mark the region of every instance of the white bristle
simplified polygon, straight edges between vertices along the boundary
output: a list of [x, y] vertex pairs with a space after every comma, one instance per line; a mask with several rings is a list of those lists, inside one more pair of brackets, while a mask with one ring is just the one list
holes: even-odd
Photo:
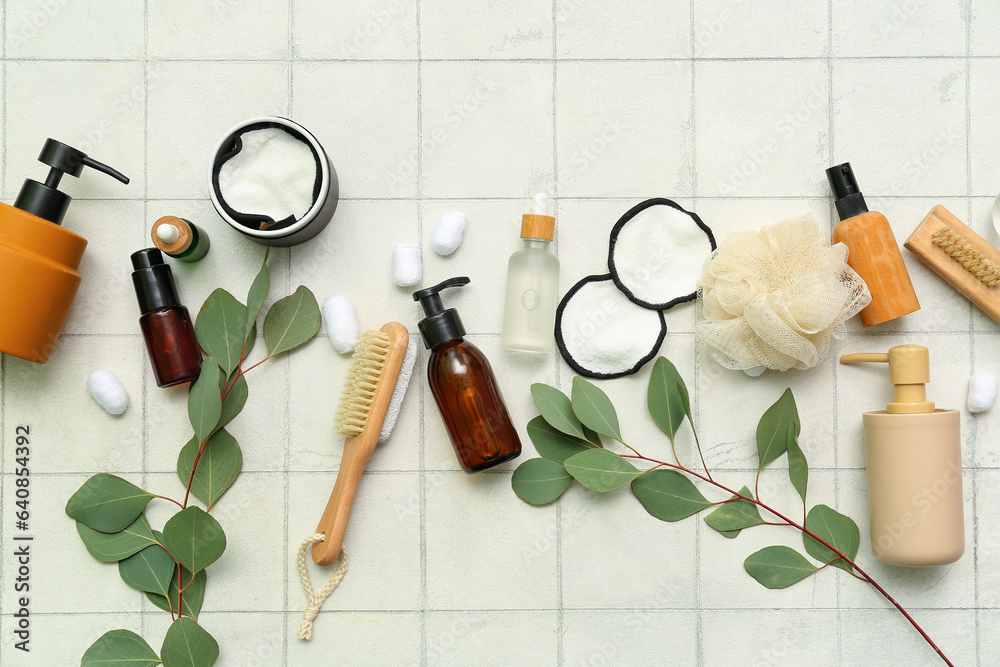
[[334, 423], [337, 430], [346, 436], [353, 436], [361, 433], [366, 423], [390, 345], [388, 335], [378, 330], [369, 330], [361, 334], [355, 349]]

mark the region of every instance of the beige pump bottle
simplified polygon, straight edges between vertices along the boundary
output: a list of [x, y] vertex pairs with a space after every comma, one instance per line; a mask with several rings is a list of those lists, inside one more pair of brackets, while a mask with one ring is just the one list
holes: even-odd
[[965, 546], [961, 456], [960, 411], [935, 409], [934, 402], [926, 400], [924, 383], [929, 382], [929, 354], [926, 346], [900, 345], [883, 354], [861, 353], [841, 356], [841, 363], [870, 362], [888, 362], [896, 400], [887, 404], [887, 409], [863, 413], [872, 552], [884, 563], [901, 566], [936, 566], [955, 562], [962, 556]]

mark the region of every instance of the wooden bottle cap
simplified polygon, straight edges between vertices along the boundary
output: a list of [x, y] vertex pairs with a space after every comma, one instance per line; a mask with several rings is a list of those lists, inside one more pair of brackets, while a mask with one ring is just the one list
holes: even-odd
[[521, 235], [522, 238], [533, 238], [549, 240], [553, 240], [554, 236], [555, 218], [552, 216], [536, 214], [524, 214], [522, 218]]
[[[176, 255], [184, 252], [191, 246], [194, 237], [191, 227], [184, 219], [174, 216], [163, 216], [154, 223], [151, 232], [152, 243], [163, 252], [169, 255]], [[170, 225], [176, 228], [179, 235], [177, 239], [172, 243], [168, 243], [161, 239], [157, 232], [158, 228], [164, 225]]]

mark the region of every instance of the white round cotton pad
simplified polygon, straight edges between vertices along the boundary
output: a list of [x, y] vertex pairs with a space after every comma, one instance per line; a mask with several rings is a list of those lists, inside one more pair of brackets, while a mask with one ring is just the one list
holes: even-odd
[[630, 301], [617, 287], [608, 275], [585, 277], [567, 293], [558, 307], [555, 335], [558, 346], [565, 360], [576, 372], [588, 377], [607, 379], [635, 373], [656, 354], [666, 334], [666, 325], [662, 312], [643, 308]]
[[458, 210], [444, 213], [437, 223], [431, 239], [431, 248], [440, 255], [445, 256], [452, 254], [461, 244], [467, 223], [466, 215]]
[[323, 319], [331, 344], [338, 353], [345, 354], [352, 352], [357, 344], [359, 335], [359, 326], [353, 306], [347, 297], [339, 295], [333, 295], [324, 300], [322, 307]]
[[87, 383], [88, 392], [102, 408], [112, 415], [120, 415], [125, 412], [128, 405], [128, 394], [114, 374], [110, 371], [101, 369], [93, 372], [89, 377]]
[[659, 310], [667, 309], [679, 303], [694, 300], [702, 265], [716, 247], [715, 240], [711, 231], [696, 214], [687, 211], [668, 199], [659, 198], [645, 201], [634, 207], [617, 222], [611, 233], [608, 266], [615, 284], [634, 302], [644, 307]]
[[993, 374], [987, 371], [977, 371], [971, 376], [969, 384], [968, 403], [968, 408], [971, 413], [979, 413], [990, 409], [994, 404], [997, 398], [998, 392], [998, 380]]
[[284, 220], [290, 216], [301, 219], [313, 205], [313, 193], [319, 166], [310, 146], [291, 134], [278, 128], [267, 128], [247, 132], [241, 135], [242, 149], [221, 165], [218, 178], [220, 196], [231, 208], [242, 214], [267, 216], [276, 222]]
[[402, 243], [394, 245], [393, 256], [393, 277], [397, 286], [406, 287], [419, 285], [422, 279], [422, 270], [421, 251], [419, 245], [415, 243]]

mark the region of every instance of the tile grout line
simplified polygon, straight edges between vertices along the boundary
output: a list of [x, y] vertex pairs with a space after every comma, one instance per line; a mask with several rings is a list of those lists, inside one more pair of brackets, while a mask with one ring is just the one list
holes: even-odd
[[[866, 56], [837, 56], [832, 59], [843, 61], [864, 61], [947, 60], [963, 61], [967, 56], [960, 54], [947, 55], [888, 55]], [[725, 57], [709, 57], [699, 56], [697, 60], [705, 62], [825, 62], [827, 56]], [[288, 58], [171, 58], [163, 57], [156, 60], [172, 63], [250, 64], [287, 62]], [[66, 58], [21, 57], [9, 59], [14, 63], [50, 62], [55, 63], [130, 63], [142, 62], [140, 58]], [[569, 57], [559, 58], [564, 62], [605, 63], [658, 62], [689, 62], [692, 57], [677, 57], [595, 58], [577, 58]], [[481, 62], [486, 63], [533, 63], [548, 64], [551, 59], [547, 58], [423, 58], [424, 62], [455, 63]], [[369, 59], [347, 58], [296, 58], [297, 62], [320, 63], [391, 63], [395, 62], [412, 63], [418, 62], [417, 58], [373, 58]], [[1000, 55], [968, 55], [969, 60], [1000, 60]]]
[[[381, 197], [339, 197], [339, 202], [402, 202], [415, 201], [468, 202], [489, 202], [524, 201], [524, 194], [512, 195], [482, 196], [457, 195], [450, 196], [394, 197], [389, 196]], [[751, 196], [702, 194], [697, 196], [698, 200], [735, 201], [780, 201], [827, 200], [829, 195], [812, 193], [796, 195], [757, 195]], [[969, 195], [964, 191], [960, 193], [934, 193], [917, 195], [895, 194], [884, 195], [877, 192], [867, 195], [867, 199], [900, 200], [964, 199]], [[647, 196], [642, 193], [635, 193], [631, 195], [605, 196], [565, 196], [566, 201], [595, 202], [611, 201], [634, 202], [636, 198]], [[74, 201], [101, 202], [121, 202], [144, 201], [143, 197], [82, 197], [74, 197]], [[149, 197], [145, 199], [151, 202], [193, 202], [204, 203], [204, 199], [186, 196], [173, 197]], [[997, 195], [985, 194], [974, 194], [970, 196], [975, 199], [993, 200]], [[677, 200], [692, 199], [692, 196], [678, 196]]]
[[[289, 504], [290, 500], [290, 454], [291, 436], [290, 432], [291, 418], [291, 407], [290, 403], [291, 383], [290, 358], [287, 353], [283, 359], [286, 381], [286, 395], [284, 464], [284, 515], [283, 520], [285, 559], [289, 558], [290, 538]], [[293, 37], [293, 26], [294, 0], [288, 0], [288, 21], [287, 25], [288, 43], [288, 56], [287, 65], [288, 69], [287, 98], [287, 118], [293, 119], [293, 83], [295, 59]], [[290, 564], [286, 561], [283, 570], [283, 600], [282, 643], [283, 667], [288, 667], [290, 646], [288, 626], [290, 593], [289, 568]], [[286, 270], [286, 293], [291, 295], [292, 247], [288, 247], [286, 255], [287, 259]]]
[[[149, 91], [148, 82], [149, 60], [148, 33], [148, 0], [143, 0], [143, 87], [144, 92], [143, 109], [143, 129], [144, 135], [143, 158], [143, 223], [140, 234], [140, 248], [148, 218], [149, 201], [148, 196], [148, 176], [149, 116]], [[148, 426], [148, 397], [147, 378], [148, 374], [146, 359], [140, 354], [142, 386], [141, 396], [142, 400], [141, 420], [142, 424], [142, 483], [144, 489], [148, 484], [148, 451], [149, 447]], [[144, 637], [146, 633], [147, 619], [147, 599], [144, 594], [140, 600], [140, 635]]]
[[[972, 484], [971, 505], [973, 528], [972, 532], [973, 538], [972, 558], [973, 562], [973, 589], [975, 648], [976, 663], [981, 664], [981, 621], [979, 588], [978, 557], [978, 507], [977, 503], [978, 475], [976, 456], [977, 434], [976, 428], [970, 429], [972, 473]], [[965, 1], [966, 36], [965, 44], [966, 56], [966, 89], [965, 93], [966, 111], [966, 152], [967, 218], [972, 224], [972, 190], [971, 129], [971, 47], [972, 13], [971, 0]], [[969, 339], [970, 373], [975, 370], [975, 310], [969, 302]], [[976, 418], [972, 417], [973, 425]]]
[[[691, 84], [690, 82], [690, 131], [691, 135], [690, 160], [690, 180], [692, 208], [697, 209], [698, 196], [697, 179], [696, 66], [696, 48], [695, 1], [689, 0], [689, 11], [690, 41], [689, 47]], [[696, 521], [694, 530], [695, 562], [695, 573], [694, 582], [696, 606], [698, 610], [696, 614], [696, 640], [695, 647], [697, 664], [704, 664], [704, 620], [702, 610], [701, 569], [701, 521]], [[696, 420], [700, 424], [700, 393], [698, 389], [700, 381], [700, 346], [696, 335], [695, 337], [693, 366], [694, 370], [695, 395], [694, 408]]]
[[[559, 183], [557, 103], [558, 65], [558, 9], [557, 0], [552, 0], [552, 93], [551, 102], [552, 124], [552, 158], [553, 172], [552, 185], [555, 201], [553, 213], [558, 216], [560, 200]], [[564, 647], [565, 615], [564, 610], [564, 588], [562, 562], [562, 503], [556, 503], [555, 521], [556, 525], [555, 537], [556, 541], [556, 600], [557, 604], [556, 619], [556, 665], [561, 667], [565, 662]], [[560, 372], [558, 360], [558, 349], [552, 351], [555, 358], [556, 385], [560, 386]], [[559, 225], [557, 224], [554, 234], [555, 248], [554, 253], [559, 259]]]
[[[829, 164], [833, 166], [835, 159], [833, 112], [834, 99], [833, 54], [833, 0], [828, 0], [827, 13], [828, 24], [827, 35], [828, 40], [826, 57], [828, 85], [828, 124]], [[835, 359], [832, 368], [833, 403], [832, 410], [832, 429], [834, 445], [834, 501], [839, 507], [840, 497], [838, 388], [837, 379], [837, 364]], [[836, 640], [837, 664], [843, 664], [841, 596], [842, 582], [840, 577], [836, 577], [835, 588], [836, 620]], [[829, 200], [827, 209], [831, 211], [831, 227], [835, 225], [838, 218], [833, 201]]]
[[[428, 607], [427, 552], [427, 487], [425, 430], [426, 382], [419, 382], [419, 406], [418, 456], [419, 460], [419, 535], [420, 575], [420, 667], [428, 667]], [[416, 193], [417, 215], [417, 232], [421, 249], [424, 242], [423, 215], [423, 206], [424, 194], [422, 169], [423, 157], [422, 69], [423, 55], [422, 51], [421, 4], [420, 0], [416, 0], [416, 69], [417, 83], [416, 94], [417, 164]], [[418, 362], [422, 354], [418, 351]]]

